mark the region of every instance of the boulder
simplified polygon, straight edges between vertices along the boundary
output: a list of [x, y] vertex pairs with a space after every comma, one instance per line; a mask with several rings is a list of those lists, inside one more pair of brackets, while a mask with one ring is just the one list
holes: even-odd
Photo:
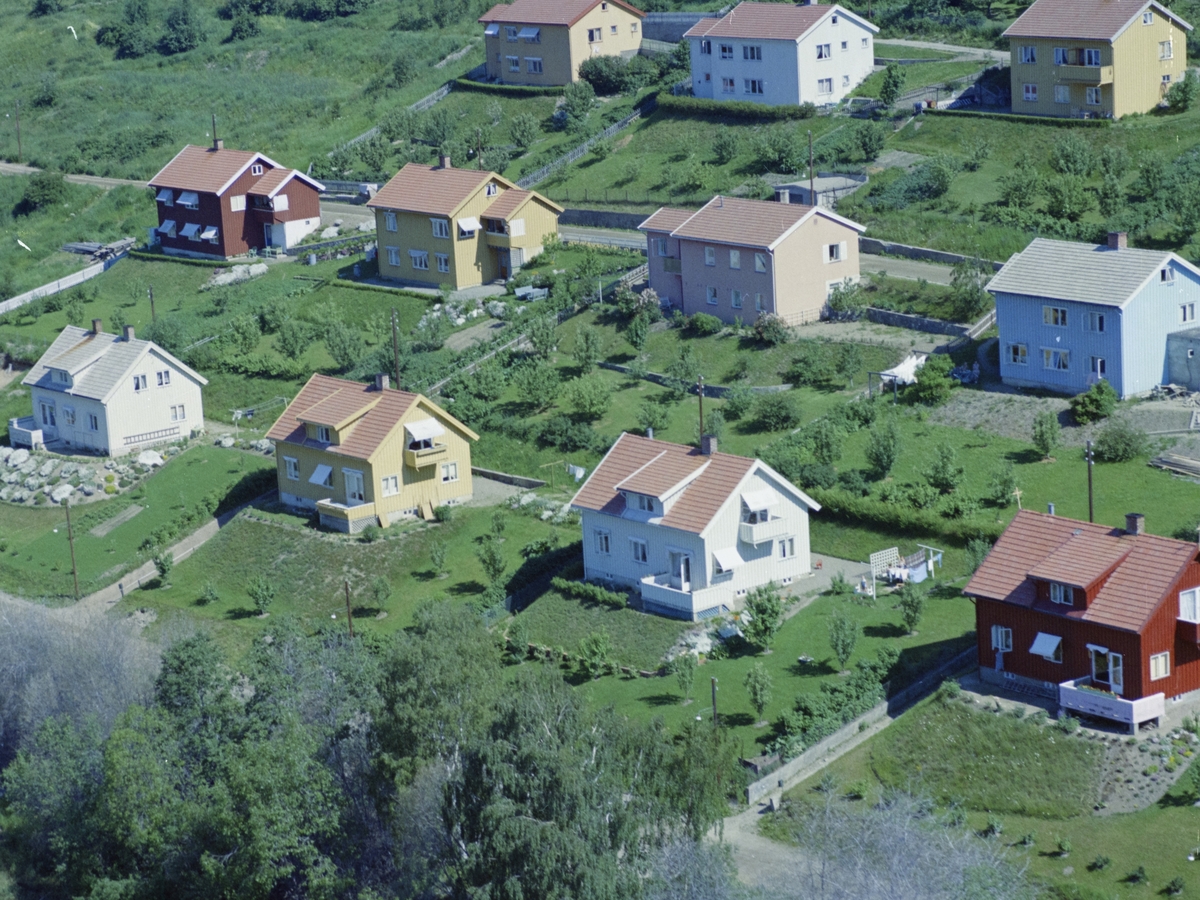
[[357, 226], [357, 230], [364, 233], [373, 232], [375, 231], [376, 227], [374, 223], [370, 221], [363, 221]]
[[7, 460], [7, 465], [12, 468], [18, 468], [29, 460], [30, 456], [30, 451], [24, 448], [13, 450]]
[[0, 446], [0, 461], [7, 461], [13, 452], [13, 448], [9, 446]]
[[15, 484], [21, 480], [21, 476], [19, 472], [10, 472], [4, 474], [3, 481], [7, 484]]
[[93, 496], [96, 492], [97, 488], [95, 484], [90, 482], [85, 482], [80, 485], [79, 489], [82, 494], [87, 497]]
[[231, 436], [226, 435], [220, 438], [217, 443], [224, 448], [232, 448], [235, 443], [235, 439]]
[[74, 488], [68, 484], [59, 484], [52, 489], [50, 493], [51, 500], [56, 503], [60, 503], [74, 493]]
[[30, 458], [17, 468], [19, 472], [25, 475], [32, 475], [38, 470], [38, 461], [34, 458]]
[[137, 459], [137, 464], [150, 467], [150, 468], [161, 466], [164, 462], [162, 457], [158, 452], [151, 450], [141, 451]]
[[14, 491], [10, 498], [12, 502], [19, 503], [25, 503], [31, 496], [29, 492], [24, 490], [19, 489], [19, 490]]
[[266, 263], [257, 263], [249, 265], [248, 269], [248, 277], [252, 278], [261, 276], [267, 273], [269, 268]]
[[68, 462], [62, 466], [58, 473], [61, 478], [69, 478], [72, 476], [78, 471], [80, 467], [72, 463]]
[[39, 475], [44, 478], [49, 477], [54, 471], [58, 464], [56, 460], [51, 459], [46, 461], [38, 470]]
[[337, 238], [340, 229], [336, 226], [331, 226], [321, 230], [320, 237], [323, 239], [328, 239]]
[[23, 483], [24, 488], [30, 491], [35, 491], [42, 487], [44, 481], [35, 475], [30, 475]]

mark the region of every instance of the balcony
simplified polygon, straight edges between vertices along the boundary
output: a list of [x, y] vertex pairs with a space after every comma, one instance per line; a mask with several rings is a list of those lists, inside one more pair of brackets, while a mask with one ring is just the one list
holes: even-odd
[[485, 231], [487, 246], [504, 249], [508, 249], [513, 246], [512, 237], [506, 233], [489, 231]]
[[1113, 80], [1113, 66], [1097, 66], [1064, 65], [1055, 67], [1055, 74], [1058, 79], [1068, 82], [1095, 86], [1099, 85], [1112, 84]]
[[1195, 645], [1200, 645], [1200, 623], [1191, 622], [1181, 619], [1177, 619], [1176, 634], [1178, 640]]
[[[27, 417], [9, 419], [9, 439], [12, 447], [24, 446], [33, 449], [43, 448], [46, 440], [44, 430], [37, 425], [36, 420], [32, 415]], [[52, 440], [54, 435], [50, 434]]]
[[710, 588], [688, 591], [684, 591], [671, 585], [671, 575], [666, 572], [644, 576], [640, 581], [640, 594], [646, 611], [691, 621], [707, 617], [713, 607], [721, 608], [721, 597], [729, 594], [728, 590]]
[[1161, 720], [1165, 710], [1165, 698], [1162, 692], [1138, 699], [1128, 700], [1113, 694], [1092, 689], [1092, 678], [1087, 676], [1060, 683], [1058, 693], [1059, 706], [1065, 710], [1118, 722], [1128, 726], [1131, 734], [1136, 734], [1138, 725], [1149, 720]]
[[680, 274], [682, 270], [682, 262], [680, 258], [667, 257], [662, 258], [663, 270], [667, 273]]
[[374, 503], [363, 503], [351, 506], [329, 499], [317, 501], [316, 506], [321, 526], [345, 533], [354, 534], [360, 533], [369, 526], [378, 523]]
[[432, 447], [418, 450], [408, 449], [404, 450], [404, 459], [407, 466], [418, 470], [424, 467], [435, 465], [448, 457], [448, 446], [443, 443], [435, 443]]
[[739, 524], [739, 538], [742, 542], [756, 546], [789, 534], [789, 524], [783, 517], [773, 517], [769, 521], [753, 524], [744, 522]]

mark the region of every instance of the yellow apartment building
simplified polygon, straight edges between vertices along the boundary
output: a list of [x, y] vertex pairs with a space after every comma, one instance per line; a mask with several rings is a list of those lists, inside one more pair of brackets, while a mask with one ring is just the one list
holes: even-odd
[[275, 442], [280, 500], [286, 505], [316, 512], [322, 526], [354, 535], [371, 525], [384, 526], [415, 515], [430, 520], [437, 506], [462, 504], [473, 496], [470, 443], [479, 436], [423, 395], [390, 389], [387, 375], [380, 375], [369, 385], [315, 373], [268, 432], [267, 438]]
[[1112, 0], [1036, 0], [1004, 34], [1010, 41], [1012, 106], [1013, 113], [1066, 117], [1118, 117], [1152, 110], [1186, 71], [1186, 40], [1192, 26], [1157, 1], [1133, 4]]
[[510, 4], [496, 4], [477, 21], [484, 24], [487, 76], [491, 81], [525, 85], [549, 86], [569, 84], [577, 80], [580, 63], [593, 56], [604, 55], [630, 57], [637, 54], [641, 45], [641, 22], [646, 14], [623, 0], [516, 0]]
[[450, 167], [448, 158], [443, 156], [438, 167], [408, 163], [366, 204], [376, 212], [378, 274], [385, 279], [432, 287], [448, 284], [454, 290], [511, 278], [527, 260], [542, 252], [546, 236], [558, 234], [558, 217], [563, 209], [534, 191], [523, 190], [494, 172]]

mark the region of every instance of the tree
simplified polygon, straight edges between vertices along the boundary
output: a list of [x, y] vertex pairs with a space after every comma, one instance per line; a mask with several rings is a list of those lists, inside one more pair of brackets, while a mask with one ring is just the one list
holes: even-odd
[[906, 582], [899, 591], [899, 603], [903, 624], [909, 634], [914, 632], [924, 612], [926, 600], [926, 595], [917, 585], [911, 582]]
[[434, 146], [441, 147], [453, 139], [456, 126], [455, 115], [443, 105], [435, 105], [419, 116], [422, 137]]
[[855, 320], [862, 316], [868, 305], [867, 298], [860, 282], [855, 282], [848, 277], [841, 282], [834, 285], [830, 290], [828, 301], [830, 311], [836, 314], [838, 318]]
[[1104, 462], [1122, 462], [1131, 460], [1146, 452], [1149, 441], [1148, 435], [1125, 418], [1119, 417], [1111, 417], [1097, 434], [1094, 446], [1095, 458]]
[[326, 347], [330, 355], [341, 371], [346, 371], [353, 367], [360, 357], [363, 349], [362, 335], [356, 330], [348, 326], [340, 320], [336, 320], [326, 325], [325, 341]]
[[988, 498], [993, 505], [1002, 508], [1010, 506], [1014, 502], [1017, 483], [1015, 468], [1011, 461], [1004, 461], [993, 473], [988, 492]]
[[499, 543], [488, 535], [482, 542], [476, 551], [476, 555], [490, 583], [498, 583], [503, 577], [507, 568], [507, 563], [501, 551]]
[[520, 367], [514, 375], [514, 382], [518, 389], [522, 400], [536, 411], [545, 410], [555, 402], [561, 380], [557, 369], [544, 360], [537, 360]]
[[956, 384], [949, 376], [953, 368], [953, 361], [947, 354], [931, 354], [919, 370], [916, 384], [912, 386], [912, 391], [917, 401], [926, 405], [935, 406], [945, 402]]
[[371, 588], [372, 598], [377, 607], [382, 607], [385, 602], [389, 599], [392, 593], [391, 583], [382, 575], [377, 577], [372, 581]]
[[866, 162], [873, 162], [883, 150], [890, 130], [887, 126], [880, 123], [868, 122], [861, 122], [854, 132], [854, 139]]
[[691, 702], [691, 696], [696, 668], [697, 668], [696, 659], [690, 651], [685, 651], [676, 656], [672, 661], [671, 668], [684, 699], [683, 701], [685, 705]]
[[832, 466], [841, 458], [844, 434], [838, 425], [826, 417], [822, 417], [809, 425], [806, 429], [814, 457], [818, 463]]
[[1051, 156], [1051, 163], [1055, 171], [1062, 175], [1086, 178], [1092, 174], [1096, 164], [1096, 159], [1091, 142], [1075, 132], [1069, 131], [1054, 144]]
[[564, 125], [567, 131], [574, 133], [581, 132], [586, 129], [590, 113], [595, 105], [596, 99], [595, 91], [590, 83], [585, 80], [579, 80], [564, 88], [561, 109]]
[[754, 407], [756, 420], [763, 430], [772, 431], [789, 430], [799, 424], [800, 411], [793, 397], [788, 391], [761, 394], [756, 401]]
[[841, 610], [835, 610], [829, 621], [828, 630], [829, 644], [840, 669], [844, 670], [849, 659], [854, 651], [860, 631], [860, 627]]
[[50, 15], [61, 11], [63, 7], [62, 0], [34, 0], [30, 15], [36, 17]]
[[867, 461], [877, 478], [882, 479], [887, 477], [897, 461], [901, 447], [899, 431], [893, 418], [888, 418], [882, 423], [871, 428], [869, 433], [865, 454]]
[[717, 132], [712, 145], [713, 154], [716, 161], [719, 165], [726, 165], [736, 157], [740, 146], [740, 142], [737, 132], [731, 128], [720, 128]]
[[65, 201], [67, 194], [67, 187], [64, 177], [61, 173], [44, 170], [31, 175], [19, 205], [21, 213], [26, 214], [60, 204]]
[[529, 321], [526, 327], [525, 333], [535, 355], [547, 359], [557, 346], [557, 333], [555, 327], [555, 321], [551, 316], [539, 315]]
[[1200, 80], [1193, 69], [1188, 69], [1185, 74], [1183, 80], [1175, 82], [1167, 92], [1166, 101], [1170, 110], [1175, 113], [1187, 112], [1195, 101], [1200, 89]]
[[514, 144], [523, 152], [531, 146], [541, 133], [541, 129], [536, 117], [529, 113], [520, 113], [511, 119], [509, 123], [509, 135]]
[[379, 126], [380, 132], [388, 141], [407, 140], [412, 138], [418, 131], [415, 114], [404, 106], [397, 106], [388, 111], [381, 120]]
[[261, 32], [261, 27], [257, 17], [247, 12], [241, 12], [234, 16], [232, 20], [228, 43], [245, 40], [258, 36]]
[[1100, 212], [1107, 217], [1115, 215], [1123, 206], [1125, 202], [1125, 196], [1119, 176], [1105, 172], [1102, 179], [1102, 184], [1098, 191], [1098, 197]]
[[638, 409], [636, 416], [637, 424], [647, 433], [651, 430], [660, 431], [664, 429], [669, 422], [670, 412], [669, 408], [663, 404], [652, 400], [645, 400]]
[[410, 53], [402, 53], [393, 61], [392, 66], [393, 83], [396, 88], [402, 88], [410, 82], [417, 74], [417, 64]]
[[434, 541], [429, 548], [429, 557], [435, 573], [439, 576], [445, 572], [446, 557], [447, 553], [446, 546], [442, 541]]
[[965, 259], [955, 264], [952, 271], [951, 290], [956, 321], [968, 323], [972, 323], [992, 305], [992, 298], [986, 287], [993, 273], [991, 265], [978, 258]]
[[587, 678], [593, 680], [611, 671], [614, 665], [612, 656], [614, 651], [611, 639], [607, 631], [593, 632], [580, 641], [578, 653], [579, 671]]
[[166, 586], [167, 580], [174, 566], [174, 555], [171, 550], [167, 549], [153, 557], [153, 562], [158, 575], [160, 586]]
[[206, 38], [190, 0], [182, 0], [170, 10], [166, 20], [166, 29], [162, 39], [162, 48], [164, 53], [169, 55], [186, 52], [199, 46]]
[[276, 591], [275, 584], [268, 578], [262, 574], [253, 576], [249, 581], [246, 590], [253, 603], [255, 610], [261, 615], [268, 611], [275, 597]]
[[665, 385], [671, 393], [674, 399], [679, 400], [686, 396], [696, 383], [700, 373], [699, 362], [691, 343], [683, 343], [676, 358], [666, 367], [665, 376]]
[[497, 402], [503, 394], [507, 383], [507, 375], [504, 368], [493, 360], [480, 365], [474, 372], [471, 377], [468, 388], [471, 394], [489, 403]]
[[749, 615], [749, 622], [743, 618], [742, 629], [747, 640], [763, 651], [768, 650], [770, 645], [783, 622], [783, 601], [774, 583], [756, 588], [747, 595], [744, 608]]
[[643, 350], [648, 339], [650, 330], [650, 322], [648, 316], [639, 313], [630, 320], [626, 329], [626, 338], [635, 349], [639, 351]]
[[1061, 430], [1057, 416], [1049, 410], [1040, 411], [1035, 417], [1033, 425], [1032, 440], [1035, 447], [1041, 454], [1043, 459], [1050, 459], [1058, 443]]
[[1074, 396], [1069, 401], [1073, 416], [1079, 424], [1089, 424], [1108, 417], [1114, 412], [1120, 397], [1107, 379], [1101, 379], [1093, 384], [1088, 391]]
[[373, 176], [386, 174], [386, 170], [392, 155], [392, 145], [381, 133], [355, 144], [356, 153], [366, 172]]
[[608, 411], [612, 398], [612, 394], [607, 384], [597, 376], [590, 375], [574, 380], [570, 386], [570, 401], [574, 410], [583, 418], [590, 421], [594, 421], [600, 418]]
[[596, 329], [589, 327], [583, 327], [577, 333], [572, 355], [582, 374], [587, 374], [592, 371], [602, 355], [602, 345], [600, 335]]
[[1021, 154], [1016, 160], [1012, 169], [998, 179], [1002, 202], [1007, 206], [1020, 209], [1030, 209], [1041, 197], [1042, 179], [1035, 169], [1032, 159], [1026, 154]]
[[897, 102], [903, 90], [906, 74], [902, 66], [893, 63], [888, 65], [885, 71], [882, 85], [879, 91], [879, 100], [886, 107], [891, 107]]
[[965, 476], [964, 466], [958, 465], [956, 452], [950, 444], [942, 443], [934, 449], [934, 459], [931, 465], [923, 474], [928, 483], [943, 494], [953, 493], [959, 486]]
[[770, 675], [761, 662], [756, 662], [752, 668], [748, 670], [744, 678], [743, 683], [749, 695], [750, 701], [761, 723], [765, 708], [771, 702], [773, 683]]
[[1086, 188], [1083, 177], [1075, 175], [1062, 175], [1049, 181], [1045, 188], [1048, 196], [1047, 212], [1056, 218], [1077, 221], [1093, 207], [1093, 195]]

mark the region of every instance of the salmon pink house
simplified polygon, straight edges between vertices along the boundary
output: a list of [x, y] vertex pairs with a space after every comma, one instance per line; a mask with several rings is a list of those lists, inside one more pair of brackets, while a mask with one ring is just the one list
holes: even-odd
[[1062, 711], [1118, 722], [1135, 732], [1139, 724], [1162, 718], [1167, 704], [1200, 690], [1200, 549], [1197, 544], [1146, 534], [1142, 514], [1128, 514], [1124, 529], [1025, 511], [1018, 513], [964, 590], [975, 601], [980, 675], [986, 681], [1056, 697]]

